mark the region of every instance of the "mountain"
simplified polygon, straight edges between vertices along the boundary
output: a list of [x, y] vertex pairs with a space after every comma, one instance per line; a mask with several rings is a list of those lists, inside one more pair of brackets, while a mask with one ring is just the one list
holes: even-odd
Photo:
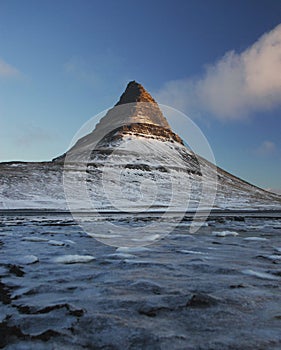
[[0, 208], [47, 208], [66, 209], [69, 204], [72, 209], [89, 209], [127, 211], [160, 210], [193, 210], [213, 207], [223, 209], [259, 209], [280, 208], [281, 200], [279, 196], [256, 187], [228, 173], [201, 157], [193, 153], [184, 143], [180, 136], [173, 132], [157, 103], [147, 91], [138, 82], [132, 81], [128, 85], [117, 104], [107, 112], [94, 129], [80, 139], [65, 153], [49, 162], [35, 163], [13, 162], [0, 164]]
[[[156, 102], [152, 97], [141, 85], [134, 81], [127, 84], [127, 88], [113, 108], [109, 110], [96, 126], [94, 130], [90, 133], [78, 140], [74, 147], [68, 151], [68, 153], [75, 152], [83, 153], [87, 149], [93, 150], [96, 143], [103, 140], [104, 145], [108, 148], [110, 142], [124, 137], [129, 134], [140, 135], [146, 135], [150, 138], [156, 137], [168, 140], [173, 140], [179, 143], [184, 144], [179, 136], [172, 132], [171, 128]], [[63, 161], [66, 154], [53, 159], [53, 161]]]

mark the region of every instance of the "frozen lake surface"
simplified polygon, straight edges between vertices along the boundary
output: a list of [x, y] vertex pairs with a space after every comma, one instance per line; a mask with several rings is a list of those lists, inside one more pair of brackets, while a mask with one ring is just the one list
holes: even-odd
[[[238, 213], [226, 216], [214, 214], [196, 234], [189, 234], [190, 222], [188, 218], [166, 237], [145, 247], [133, 248], [116, 248], [103, 244], [89, 236], [66, 214], [29, 216], [22, 213], [1, 214], [0, 223], [0, 348], [11, 349], [159, 349], [214, 349], [218, 350], [237, 349], [281, 349], [281, 219], [279, 214], [247, 216]], [[136, 219], [107, 216], [107, 220], [111, 220], [118, 224], [118, 220], [128, 227], [134, 227]], [[103, 226], [98, 221], [97, 231]]]

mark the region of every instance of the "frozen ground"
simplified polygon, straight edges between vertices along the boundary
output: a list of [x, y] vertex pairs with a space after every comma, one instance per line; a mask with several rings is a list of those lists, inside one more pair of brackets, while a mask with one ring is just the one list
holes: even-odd
[[[211, 218], [198, 234], [189, 235], [189, 220], [184, 220], [169, 236], [146, 247], [129, 249], [107, 246], [86, 235], [68, 216], [23, 217], [1, 216], [0, 239], [0, 347], [7, 349], [160, 349], [214, 349], [218, 350], [237, 349], [281, 349], [281, 218], [243, 218], [238, 215], [226, 218], [221, 217]], [[130, 218], [122, 219], [122, 225], [133, 226], [136, 222]], [[113, 221], [119, 225], [117, 216]]]

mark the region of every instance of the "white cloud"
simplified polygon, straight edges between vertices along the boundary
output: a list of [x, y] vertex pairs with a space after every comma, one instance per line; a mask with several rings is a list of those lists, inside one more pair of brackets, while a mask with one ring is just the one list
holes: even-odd
[[20, 73], [17, 69], [0, 58], [0, 77], [11, 78], [20, 76]]
[[206, 66], [203, 76], [194, 79], [190, 78], [182, 80], [177, 80], [166, 83], [162, 89], [156, 93], [156, 97], [159, 102], [173, 106], [186, 112], [190, 112], [199, 111], [205, 113], [210, 113], [214, 116], [222, 120], [237, 119], [241, 119], [250, 114], [259, 111], [269, 110], [281, 105], [281, 23], [273, 30], [265, 34], [260, 38], [250, 47], [241, 53], [237, 53], [234, 51], [227, 52], [222, 58], [213, 64]]
[[276, 144], [271, 141], [264, 141], [258, 148], [256, 151], [257, 154], [262, 156], [266, 156], [274, 154], [276, 150]]

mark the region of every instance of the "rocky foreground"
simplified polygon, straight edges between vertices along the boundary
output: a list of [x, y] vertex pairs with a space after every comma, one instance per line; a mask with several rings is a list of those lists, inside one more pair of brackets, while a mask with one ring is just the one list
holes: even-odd
[[[244, 218], [240, 217], [212, 218], [194, 235], [189, 234], [190, 221], [185, 220], [168, 236], [146, 247], [130, 248], [116, 248], [103, 244], [88, 236], [68, 216], [54, 217], [20, 217], [2, 216], [0, 231], [0, 347], [7, 349], [158, 349], [224, 349], [281, 349], [281, 218]], [[137, 222], [131, 218], [114, 219], [116, 223], [133, 227]]]

